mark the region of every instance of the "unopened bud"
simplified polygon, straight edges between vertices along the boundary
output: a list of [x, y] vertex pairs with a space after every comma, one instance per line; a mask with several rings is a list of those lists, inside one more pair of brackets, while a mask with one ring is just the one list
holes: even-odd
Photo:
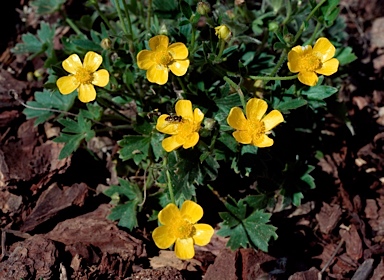
[[291, 33], [286, 33], [288, 34], [284, 35], [284, 41], [288, 44], [289, 44], [293, 41], [294, 37]]
[[215, 27], [215, 33], [218, 37], [220, 39], [227, 40], [229, 39], [231, 35], [231, 31], [230, 30], [226, 25], [221, 25], [217, 27]]
[[207, 2], [205, 2], [201, 1], [203, 2], [198, 2], [197, 5], [196, 11], [201, 15], [207, 15], [211, 12], [211, 8], [209, 3]]
[[270, 32], [274, 32], [278, 30], [279, 26], [276, 22], [273, 21], [269, 22], [268, 27], [268, 28]]
[[104, 38], [101, 42], [100, 44], [101, 46], [104, 50], [108, 50], [112, 48], [112, 41], [108, 38]]
[[214, 119], [210, 118], [204, 118], [203, 125], [204, 123], [204, 128], [208, 130], [213, 130], [215, 126], [216, 122]]

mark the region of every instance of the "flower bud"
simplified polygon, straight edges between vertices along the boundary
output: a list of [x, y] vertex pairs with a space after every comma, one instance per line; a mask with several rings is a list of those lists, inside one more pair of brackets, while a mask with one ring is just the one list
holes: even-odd
[[283, 37], [285, 42], [288, 44], [289, 44], [293, 41], [294, 37], [291, 33], [287, 33], [287, 34], [283, 36], [285, 37]]
[[209, 3], [207, 2], [200, 1], [202, 2], [198, 2], [197, 5], [196, 11], [201, 15], [207, 15], [211, 12], [211, 8]]
[[204, 128], [208, 130], [213, 130], [215, 126], [216, 122], [214, 119], [210, 118], [204, 118], [203, 125], [204, 123]]
[[215, 33], [218, 37], [220, 39], [227, 40], [229, 39], [231, 35], [231, 31], [230, 30], [226, 25], [221, 25], [217, 27], [215, 27]]
[[277, 23], [273, 21], [271, 21], [270, 23], [269, 21], [268, 28], [270, 32], [274, 32], [278, 30], [279, 26], [278, 23]]
[[100, 44], [101, 46], [104, 50], [108, 50], [112, 48], [112, 41], [108, 38], [104, 38], [101, 42]]

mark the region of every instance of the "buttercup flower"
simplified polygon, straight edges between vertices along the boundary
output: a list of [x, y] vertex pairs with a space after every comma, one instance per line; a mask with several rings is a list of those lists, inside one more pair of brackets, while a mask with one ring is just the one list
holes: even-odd
[[152, 37], [149, 41], [149, 46], [151, 50], [143, 50], [138, 53], [137, 58], [137, 64], [140, 69], [147, 70], [146, 75], [148, 81], [162, 85], [166, 83], [168, 79], [168, 74], [169, 70], [177, 76], [183, 76], [187, 71], [190, 62], [188, 58], [189, 53], [187, 48], [184, 44], [179, 42], [169, 45], [169, 40], [167, 36], [163, 35], [159, 35]]
[[225, 25], [222, 25], [215, 27], [215, 35], [217, 35], [219, 39], [228, 40], [231, 34], [231, 33], [230, 29]]
[[192, 201], [188, 200], [183, 203], [180, 211], [175, 204], [171, 203], [169, 204], [159, 212], [158, 217], [159, 221], [162, 225], [154, 230], [152, 234], [153, 239], [157, 247], [161, 249], [166, 249], [175, 243], [175, 253], [178, 258], [183, 259], [192, 259], [195, 253], [194, 248], [195, 244], [199, 246], [204, 246], [208, 244], [215, 230], [209, 224], [195, 224], [203, 217], [203, 210], [201, 206]]
[[196, 108], [192, 112], [192, 103], [188, 100], [178, 100], [175, 106], [176, 115], [163, 114], [157, 119], [156, 129], [161, 132], [172, 136], [165, 138], [162, 142], [162, 146], [168, 153], [182, 146], [186, 149], [194, 146], [198, 143], [199, 139], [199, 132], [200, 126], [204, 116], [200, 109]]
[[227, 119], [229, 125], [236, 130], [233, 134], [234, 138], [240, 143], [245, 144], [251, 144], [260, 148], [272, 146], [274, 141], [266, 135], [267, 133], [280, 123], [284, 121], [282, 114], [277, 110], [273, 110], [265, 116], [263, 115], [266, 113], [268, 105], [264, 100], [253, 98], [246, 103], [246, 118], [243, 113], [243, 112], [238, 106], [231, 109]]
[[79, 100], [85, 103], [95, 100], [96, 96], [96, 92], [94, 85], [101, 87], [105, 87], [109, 81], [109, 74], [107, 70], [103, 69], [96, 71], [102, 63], [102, 56], [94, 52], [90, 51], [86, 53], [83, 64], [77, 54], [73, 54], [63, 61], [62, 65], [65, 70], [70, 73], [70, 75], [59, 78], [56, 83], [61, 94], [69, 94], [78, 89], [78, 96]]
[[330, 42], [327, 38], [322, 37], [317, 40], [313, 48], [309, 45], [305, 46], [297, 46], [293, 48], [288, 54], [288, 67], [291, 72], [295, 73], [299, 72], [298, 77], [299, 81], [304, 84], [310, 86], [316, 85], [318, 78], [317, 74], [326, 75], [326, 76], [334, 74], [338, 70], [339, 62], [336, 58], [332, 58], [335, 54], [335, 48]]

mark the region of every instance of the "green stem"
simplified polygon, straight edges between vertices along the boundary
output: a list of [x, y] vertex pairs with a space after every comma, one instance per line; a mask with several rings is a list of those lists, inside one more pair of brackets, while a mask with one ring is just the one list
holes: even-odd
[[221, 39], [220, 40], [220, 46], [219, 53], [216, 58], [217, 61], [219, 61], [223, 53], [225, 46], [225, 42], [226, 44], [225, 40]]
[[282, 77], [277, 76], [273, 77], [265, 76], [250, 76], [248, 77], [254, 80], [262, 80], [266, 81], [273, 80], [292, 80], [297, 78], [298, 76], [298, 74], [295, 75]]
[[129, 35], [128, 30], [123, 17], [122, 14], [120, 6], [118, 2], [118, 0], [114, 0], [114, 4], [116, 8], [117, 13], [121, 23], [121, 26], [125, 34], [126, 35], [128, 36]]
[[152, 0], [148, 0], [147, 16], [147, 29], [150, 30], [151, 28], [151, 18], [152, 14], [151, 16], [152, 10]]
[[170, 197], [171, 202], [174, 204], [176, 204], [175, 201], [173, 190], [172, 184], [170, 176], [169, 170], [166, 166], [167, 164], [167, 158], [165, 158], [164, 161], [164, 165], [166, 168], [164, 169], [166, 170], [167, 184]]
[[317, 36], [320, 28], [321, 27], [321, 23], [319, 22], [317, 22], [317, 23], [314, 30], [312, 35], [310, 39], [307, 41], [306, 45], [312, 45], [313, 42]]
[[187, 93], [187, 89], [184, 84], [184, 83], [180, 77], [178, 76], [177, 75], [177, 79], [185, 95]]
[[225, 76], [223, 79], [231, 86], [236, 90], [240, 98], [242, 105], [245, 111], [246, 106], [245, 102], [244, 95], [240, 87], [230, 79], [229, 78]]
[[109, 21], [104, 14], [100, 9], [100, 8], [97, 1], [90, 1], [92, 2], [94, 7], [104, 22], [112, 32], [116, 35], [117, 33], [113, 26], [111, 25]]
[[75, 31], [77, 35], [84, 35], [74, 23], [72, 20], [66, 17], [66, 19], [65, 19], [69, 26]]
[[284, 49], [280, 56], [279, 60], [273, 69], [270, 75], [271, 77], [275, 76], [278, 71], [285, 60], [287, 55], [287, 51], [288, 50]]
[[292, 47], [300, 37], [304, 30], [305, 26], [305, 22], [307, 22], [311, 19], [314, 14], [327, 0], [321, 0], [316, 6], [302, 23], [292, 43], [291, 44]]

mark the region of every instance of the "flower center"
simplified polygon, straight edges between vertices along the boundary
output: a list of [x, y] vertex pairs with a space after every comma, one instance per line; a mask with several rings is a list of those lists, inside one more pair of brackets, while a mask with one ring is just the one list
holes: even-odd
[[93, 80], [93, 76], [91, 72], [84, 68], [80, 68], [76, 70], [75, 78], [82, 84], [87, 84], [92, 83]]
[[175, 223], [173, 230], [174, 231], [173, 233], [176, 238], [182, 238], [180, 239], [188, 238], [192, 237], [194, 235], [195, 231], [193, 224], [192, 224], [186, 220], [182, 219], [181, 220]]
[[248, 120], [248, 130], [252, 136], [253, 139], [258, 139], [263, 135], [265, 134], [265, 127], [264, 122], [257, 120]]
[[180, 123], [179, 130], [178, 134], [182, 137], [185, 138], [189, 136], [190, 134], [199, 129], [200, 128], [195, 126], [193, 122], [188, 119], [182, 119], [182, 122]]
[[322, 63], [321, 61], [315, 54], [311, 53], [306, 53], [302, 58], [301, 65], [301, 69], [310, 72], [314, 72], [314, 71], [319, 69], [322, 67]]
[[163, 66], [167, 66], [171, 63], [173, 59], [171, 55], [170, 55], [168, 51], [160, 51], [156, 53], [155, 59], [157, 63]]

